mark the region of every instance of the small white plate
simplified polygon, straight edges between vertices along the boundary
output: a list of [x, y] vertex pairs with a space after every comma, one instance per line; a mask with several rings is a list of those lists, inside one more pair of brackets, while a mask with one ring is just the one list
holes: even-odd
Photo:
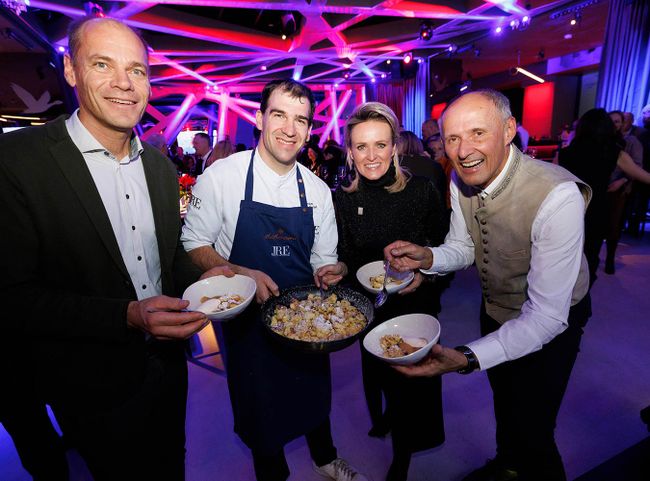
[[[434, 344], [438, 342], [440, 335], [441, 328], [437, 319], [431, 315], [423, 314], [409, 314], [390, 319], [377, 326], [367, 334], [363, 341], [363, 345], [366, 350], [378, 358], [391, 364], [404, 365], [409, 365], [417, 363], [425, 357], [430, 351]], [[381, 336], [395, 334], [399, 335], [408, 342], [409, 338], [422, 338], [427, 341], [426, 345], [418, 350], [408, 355], [400, 357], [391, 358], [383, 356], [383, 351], [380, 345]]]
[[211, 297], [229, 295], [240, 295], [244, 300], [237, 306], [225, 310], [207, 314], [208, 319], [222, 321], [232, 318], [244, 310], [254, 298], [256, 290], [256, 283], [252, 278], [238, 274], [232, 277], [217, 276], [204, 279], [196, 282], [187, 288], [183, 294], [182, 298], [191, 302], [186, 310], [194, 311], [201, 303], [201, 297]]
[[[369, 263], [359, 268], [356, 274], [357, 279], [360, 283], [368, 292], [376, 294], [380, 292], [381, 288], [375, 288], [371, 286], [370, 277], [375, 277], [384, 273], [384, 262], [380, 260]], [[408, 286], [414, 278], [414, 271], [402, 272], [398, 272], [393, 270], [389, 267], [388, 273], [390, 277], [400, 280], [402, 282], [390, 282], [386, 284], [386, 288], [389, 294], [395, 293]]]

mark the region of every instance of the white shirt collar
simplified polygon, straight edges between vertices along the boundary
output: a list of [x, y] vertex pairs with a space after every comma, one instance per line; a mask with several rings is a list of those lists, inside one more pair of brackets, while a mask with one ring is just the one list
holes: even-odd
[[507, 160], [503, 168], [496, 178], [484, 189], [479, 194], [483, 199], [490, 195], [500, 184], [505, 177], [509, 169], [514, 157], [514, 150], [511, 145], [508, 145], [509, 152]]
[[280, 182], [290, 178], [295, 175], [296, 170], [298, 162], [296, 160], [290, 170], [285, 174], [281, 175], [276, 172], [268, 166], [261, 156], [258, 149], [256, 147], [254, 158], [254, 163], [260, 167], [265, 174], [277, 178]]
[[[66, 120], [66, 128], [73, 142], [82, 154], [98, 152], [106, 152], [113, 157], [88, 130], [79, 119], [78, 114], [79, 108]], [[120, 164], [129, 163], [138, 159], [144, 150], [141, 142], [138, 136], [134, 134], [131, 138], [130, 143], [130, 150], [129, 155], [124, 158], [119, 160]]]

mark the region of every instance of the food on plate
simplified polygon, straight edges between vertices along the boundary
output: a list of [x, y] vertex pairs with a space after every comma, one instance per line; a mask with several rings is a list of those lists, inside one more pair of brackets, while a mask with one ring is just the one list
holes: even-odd
[[[377, 276], [371, 276], [369, 279], [371, 286], [376, 289], [381, 289], [383, 285], [384, 279], [385, 274], [381, 274]], [[389, 276], [387, 279], [387, 284], [393, 283], [399, 285], [403, 283], [403, 281]]]
[[206, 314], [210, 314], [224, 311], [235, 307], [244, 301], [243, 297], [237, 294], [226, 294], [228, 295], [213, 296], [215, 297], [203, 296], [200, 300], [201, 304], [195, 309]]
[[397, 334], [388, 334], [380, 337], [380, 345], [384, 357], [391, 358], [403, 357], [419, 350], [427, 344], [427, 340], [423, 338], [404, 338]]
[[305, 300], [292, 299], [289, 306], [280, 305], [276, 306], [270, 323], [271, 330], [285, 337], [302, 341], [315, 342], [334, 341], [352, 336], [363, 330], [367, 323], [366, 316], [347, 300], [338, 300], [336, 294], [332, 294], [323, 300], [318, 294], [309, 294]]

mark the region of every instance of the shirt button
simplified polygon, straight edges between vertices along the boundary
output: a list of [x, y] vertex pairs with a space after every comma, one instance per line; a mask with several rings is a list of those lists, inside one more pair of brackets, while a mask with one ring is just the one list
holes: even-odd
[[486, 225], [487, 223], [488, 222], [484, 219], [481, 219], [480, 221], [481, 225]]
[[488, 230], [486, 229], [482, 229], [482, 233], [485, 235], [489, 234], [488, 233]]
[[484, 244], [488, 244], [488, 240], [486, 239], [482, 239], [482, 243]]
[[142, 288], [143, 290], [147, 288], [147, 286], [146, 285], [142, 285]]
[[487, 273], [488, 269], [485, 267], [484, 267], [480, 270], [484, 273]]
[[483, 263], [487, 264], [488, 262], [489, 264], [489, 260], [486, 258], [484, 258], [483, 261]]
[[488, 249], [486, 248], [484, 248], [483, 251], [485, 254], [488, 254]]
[[136, 227], [134, 226], [132, 226], [132, 230], [136, 230]]
[[126, 199], [129, 199], [130, 198], [129, 194], [126, 194]]
[[305, 195], [306, 194], [302, 193], [300, 195], [301, 198], [305, 197]]
[[143, 260], [142, 259], [142, 256], [138, 256], [137, 259], [139, 261]]

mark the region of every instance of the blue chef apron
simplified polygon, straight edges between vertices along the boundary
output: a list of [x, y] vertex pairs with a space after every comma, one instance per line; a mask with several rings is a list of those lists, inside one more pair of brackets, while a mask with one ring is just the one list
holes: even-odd
[[[262, 324], [260, 306], [253, 303], [242, 315], [222, 325], [226, 352], [226, 371], [235, 424], [235, 431], [248, 447], [261, 453], [275, 454], [288, 442], [316, 428], [328, 418], [331, 405], [331, 386], [329, 356], [324, 354], [303, 353], [281, 345], [268, 337]], [[229, 261], [240, 266], [262, 271], [271, 277], [281, 289], [299, 285], [312, 284], [313, 278], [310, 257], [314, 239], [314, 226], [312, 208], [308, 207], [300, 169], [296, 166], [297, 188], [301, 207], [281, 208], [253, 201], [253, 166], [254, 150], [251, 155], [246, 181], [245, 196], [242, 201]]]

